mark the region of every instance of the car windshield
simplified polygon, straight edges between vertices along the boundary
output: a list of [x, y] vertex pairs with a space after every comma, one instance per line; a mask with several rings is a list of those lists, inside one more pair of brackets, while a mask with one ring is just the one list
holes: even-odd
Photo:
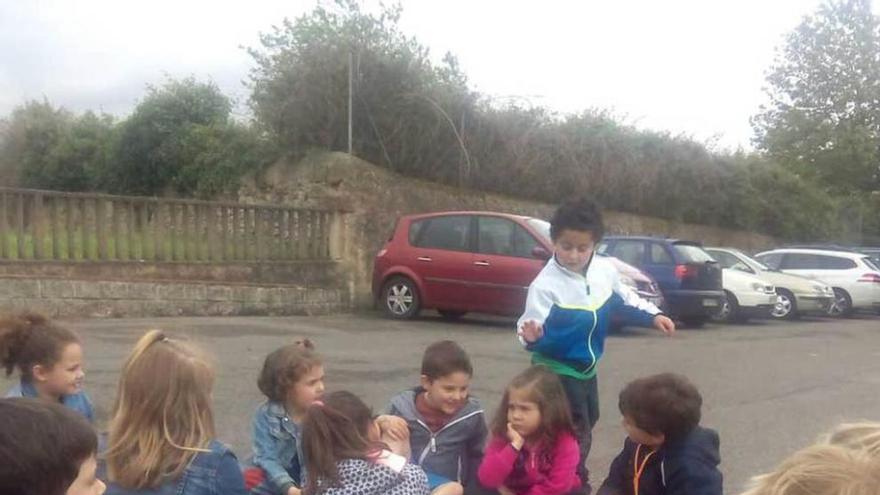
[[535, 231], [543, 237], [549, 242], [551, 242], [550, 229], [550, 223], [546, 221], [534, 218], [530, 218], [526, 220], [528, 225], [532, 227]]
[[677, 243], [678, 244], [674, 244], [674, 248], [679, 255], [687, 262], [698, 263], [702, 263], [715, 261], [707, 252], [697, 245]]
[[759, 261], [739, 251], [734, 252], [741, 260], [745, 260], [746, 264], [750, 265], [754, 268], [757, 268], [763, 271], [772, 271], [772, 269], [766, 265]]

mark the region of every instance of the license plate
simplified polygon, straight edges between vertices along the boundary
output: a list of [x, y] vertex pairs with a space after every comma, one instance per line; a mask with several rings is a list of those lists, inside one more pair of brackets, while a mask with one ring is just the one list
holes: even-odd
[[706, 307], [716, 307], [719, 305], [719, 301], [716, 299], [704, 299], [702, 304]]

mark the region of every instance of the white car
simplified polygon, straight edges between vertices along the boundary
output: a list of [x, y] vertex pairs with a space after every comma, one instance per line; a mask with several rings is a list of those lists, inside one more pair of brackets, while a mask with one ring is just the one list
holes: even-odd
[[778, 269], [784, 272], [808, 277], [821, 281], [831, 286], [835, 295], [835, 300], [828, 314], [846, 316], [857, 310], [880, 310], [880, 270], [866, 254], [850, 251], [796, 248], [781, 248], [757, 254], [755, 258], [771, 268]]
[[730, 321], [743, 322], [752, 317], [769, 317], [777, 302], [777, 295], [774, 285], [753, 275], [736, 270], [724, 268], [722, 272], [722, 283], [725, 296], [719, 311], [713, 318], [717, 321], [732, 322]]
[[722, 267], [755, 275], [776, 286], [777, 302], [771, 314], [776, 319], [795, 319], [802, 313], [811, 312], [826, 314], [834, 302], [834, 292], [830, 286], [822, 282], [772, 269], [747, 255], [741, 251], [733, 248], [707, 247], [706, 250]]

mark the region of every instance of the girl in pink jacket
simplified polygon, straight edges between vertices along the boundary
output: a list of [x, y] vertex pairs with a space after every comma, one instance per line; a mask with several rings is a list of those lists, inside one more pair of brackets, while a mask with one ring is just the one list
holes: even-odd
[[507, 388], [492, 424], [493, 437], [488, 446], [478, 472], [479, 481], [483, 487], [503, 495], [564, 495], [576, 490], [582, 485], [576, 471], [580, 455], [564, 390], [557, 376], [543, 366], [533, 366], [515, 377]]

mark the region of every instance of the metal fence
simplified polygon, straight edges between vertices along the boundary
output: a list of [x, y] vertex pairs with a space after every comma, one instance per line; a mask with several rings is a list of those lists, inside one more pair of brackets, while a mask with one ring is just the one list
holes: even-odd
[[0, 260], [110, 261], [211, 262], [319, 260], [332, 258], [342, 213], [335, 211], [293, 208], [281, 206], [77, 193], [8, 188], [0, 188]]

